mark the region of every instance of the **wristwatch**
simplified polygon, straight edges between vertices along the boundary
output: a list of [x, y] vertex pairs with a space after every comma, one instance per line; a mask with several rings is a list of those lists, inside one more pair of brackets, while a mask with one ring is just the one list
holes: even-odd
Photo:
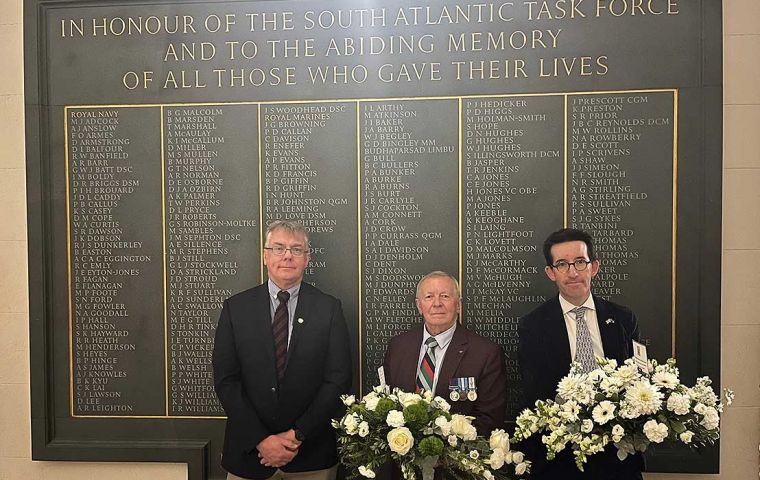
[[306, 438], [302, 431], [300, 430], [296, 427], [293, 428], [293, 429], [296, 440], [300, 442], [303, 442], [305, 439]]

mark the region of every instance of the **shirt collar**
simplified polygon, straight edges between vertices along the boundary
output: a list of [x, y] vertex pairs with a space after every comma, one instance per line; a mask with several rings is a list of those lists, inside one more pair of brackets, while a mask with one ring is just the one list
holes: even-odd
[[[277, 295], [281, 290], [270, 278], [267, 283], [268, 283], [268, 288], [270, 296], [275, 300], [277, 299]], [[291, 300], [298, 296], [300, 289], [301, 283], [299, 282], [298, 284], [286, 290], [290, 295]]]
[[[566, 315], [571, 311], [577, 307], [568, 301], [559, 293], [559, 299], [563, 314]], [[581, 306], [591, 310], [595, 311], [595, 304], [593, 299], [593, 295], [589, 295], [589, 296], [586, 300]]]
[[446, 348], [453, 338], [454, 333], [457, 327], [457, 323], [455, 320], [454, 325], [445, 331], [438, 334], [439, 335], [432, 336], [423, 325], [423, 343], [424, 345], [428, 337], [433, 336], [438, 344], [439, 348], [443, 349]]

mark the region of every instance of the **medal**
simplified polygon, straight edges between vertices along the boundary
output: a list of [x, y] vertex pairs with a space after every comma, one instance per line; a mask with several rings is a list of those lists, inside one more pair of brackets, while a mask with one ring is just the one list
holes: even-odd
[[459, 401], [460, 397], [460, 395], [458, 391], [456, 390], [452, 390], [450, 393], [450, 397], [451, 401], [455, 401], [453, 402]]
[[470, 390], [467, 394], [467, 396], [468, 400], [473, 401], [475, 401], [477, 398], [477, 394], [475, 390]]

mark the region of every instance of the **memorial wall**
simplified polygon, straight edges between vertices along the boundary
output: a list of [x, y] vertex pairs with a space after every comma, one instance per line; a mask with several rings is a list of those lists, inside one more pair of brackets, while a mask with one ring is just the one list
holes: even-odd
[[[33, 341], [45, 356], [33, 370], [35, 458], [189, 461], [191, 478], [218, 477], [223, 411], [214, 393], [210, 362], [215, 325], [224, 299], [265, 279], [261, 256], [266, 223], [281, 218], [297, 220], [309, 228], [313, 252], [306, 279], [342, 299], [354, 351], [356, 390], [367, 391], [375, 384], [388, 340], [421, 321], [413, 302], [418, 278], [432, 270], [446, 270], [461, 280], [464, 324], [504, 347], [509, 378], [508, 419], [520, 408], [517, 320], [555, 293], [555, 286], [545, 278], [541, 243], [548, 233], [566, 225], [587, 230], [595, 237], [602, 269], [593, 286], [596, 294], [634, 308], [651, 355], [660, 359], [677, 355], [685, 375], [718, 374], [717, 338], [697, 338], [689, 333], [718, 326], [717, 294], [699, 255], [720, 247], [709, 238], [721, 225], [702, 216], [715, 207], [703, 179], [721, 164], [708, 145], [719, 140], [720, 57], [709, 48], [721, 35], [706, 28], [721, 23], [701, 2], [612, 0], [551, 1], [391, 3], [361, 9], [343, 2], [262, 1], [167, 4], [39, 2], [29, 47], [38, 61], [27, 64], [29, 170], [30, 236], [39, 238], [39, 252], [29, 252]], [[654, 470], [705, 471], [717, 468], [716, 451], [695, 459], [678, 450], [653, 457]]]

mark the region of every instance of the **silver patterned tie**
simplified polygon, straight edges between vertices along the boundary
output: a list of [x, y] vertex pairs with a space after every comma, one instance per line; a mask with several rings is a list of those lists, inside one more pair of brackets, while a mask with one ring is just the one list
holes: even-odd
[[587, 309], [586, 307], [577, 307], [571, 311], [575, 313], [576, 327], [576, 350], [575, 361], [580, 364], [583, 373], [587, 373], [595, 369], [596, 365], [590, 332], [584, 318], [584, 314]]

